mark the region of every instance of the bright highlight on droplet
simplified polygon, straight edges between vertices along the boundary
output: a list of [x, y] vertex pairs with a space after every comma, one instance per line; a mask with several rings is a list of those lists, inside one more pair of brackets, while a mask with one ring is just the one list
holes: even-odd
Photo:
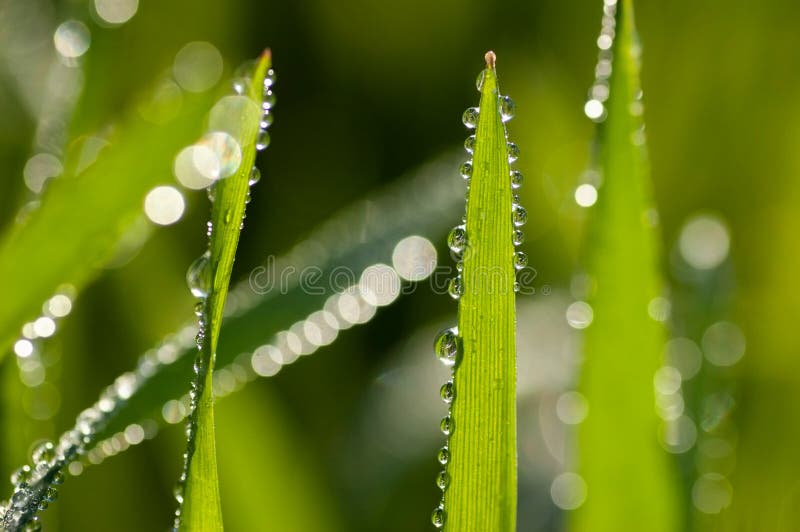
[[26, 339], [22, 339], [17, 341], [14, 345], [14, 351], [17, 356], [22, 358], [26, 358], [30, 356], [33, 352], [33, 343]]
[[[238, 169], [241, 163], [242, 157], [242, 152], [241, 147], [234, 137], [225, 132], [219, 131], [215, 131], [205, 135], [195, 144], [195, 146], [208, 148], [216, 159], [218, 170], [218, 178], [224, 178], [234, 174]], [[210, 164], [205, 159], [208, 154], [203, 154], [203, 164]], [[195, 165], [199, 166], [195, 157]], [[209, 167], [216, 167], [212, 163]]]
[[150, 191], [147, 195], [144, 202], [144, 210], [147, 217], [153, 222], [159, 225], [170, 225], [180, 220], [185, 210], [185, 202], [183, 196], [176, 188], [169, 186], [158, 186]]
[[136, 13], [138, 9], [138, 0], [94, 0], [95, 13], [105, 22], [111, 24], [123, 24], [132, 18]]
[[683, 259], [692, 267], [699, 270], [708, 270], [718, 267], [728, 256], [730, 244], [730, 237], [728, 227], [720, 217], [709, 215], [699, 215], [691, 218], [684, 226], [681, 231], [678, 244], [680, 253]]
[[80, 57], [89, 49], [91, 39], [89, 30], [82, 22], [75, 20], [64, 21], [55, 31], [53, 38], [55, 47], [58, 53], [65, 58], [72, 59]]
[[585, 502], [587, 495], [588, 487], [585, 481], [580, 475], [570, 472], [559, 474], [553, 481], [550, 489], [551, 497], [555, 505], [564, 510], [573, 510], [578, 508]]
[[48, 312], [54, 317], [58, 318], [66, 316], [71, 312], [72, 306], [72, 301], [67, 295], [61, 294], [56, 294], [46, 304]]
[[566, 319], [570, 326], [576, 329], [584, 329], [590, 325], [593, 320], [593, 309], [588, 303], [581, 301], [577, 301], [571, 304], [570, 304], [566, 311]]
[[393, 251], [392, 258], [392, 265], [401, 278], [408, 281], [420, 281], [425, 279], [430, 276], [436, 267], [437, 261], [437, 255], [436, 250], [432, 243], [428, 239], [421, 236], [414, 235], [405, 238], [397, 243]]
[[577, 204], [582, 207], [590, 207], [596, 203], [598, 195], [598, 191], [592, 184], [585, 183], [578, 186], [575, 191], [574, 197]]
[[206, 188], [213, 184], [219, 178], [220, 170], [220, 160], [212, 150], [206, 146], [191, 145], [183, 149], [176, 157], [173, 168], [174, 173], [176, 180], [184, 186], [190, 189], [198, 190]]
[[56, 327], [55, 321], [48, 317], [41, 317], [34, 321], [33, 326], [34, 331], [38, 337], [46, 338], [51, 336], [55, 333]]
[[594, 121], [600, 121], [605, 115], [605, 108], [602, 102], [596, 99], [591, 99], [586, 102], [584, 108], [584, 112], [586, 116], [590, 119]]
[[217, 48], [210, 43], [202, 41], [187, 43], [176, 55], [173, 66], [173, 76], [180, 86], [184, 89], [191, 92], [202, 92], [209, 89], [215, 85], [221, 77], [223, 68], [223, 59]]
[[401, 287], [401, 281], [396, 271], [390, 266], [383, 264], [376, 264], [365, 268], [360, 278], [358, 288], [363, 299], [371, 305], [378, 306], [385, 306], [391, 304], [399, 295]]

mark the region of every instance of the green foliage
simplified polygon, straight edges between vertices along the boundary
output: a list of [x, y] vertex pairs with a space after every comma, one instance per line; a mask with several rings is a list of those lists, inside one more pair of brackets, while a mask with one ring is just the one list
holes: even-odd
[[0, 307], [0, 359], [8, 352], [8, 348], [24, 322], [37, 316], [43, 302], [54, 294], [59, 286], [66, 283], [80, 288], [97, 274], [97, 270], [110, 258], [115, 246], [124, 233], [141, 214], [142, 203], [147, 192], [156, 185], [171, 178], [164, 170], [171, 167], [175, 153], [195, 137], [210, 103], [210, 94], [187, 95], [177, 116], [164, 124], [154, 124], [143, 119], [134, 108], [113, 133], [113, 144], [100, 151], [95, 162], [84, 169], [81, 160], [87, 158], [79, 141], [75, 143], [65, 165], [67, 175], [55, 181], [48, 187], [40, 207], [30, 214], [28, 219], [4, 234], [0, 242], [0, 276], [24, 282], [8, 283], [6, 291], [7, 302]]
[[449, 443], [450, 457], [448, 468], [450, 482], [445, 494], [445, 530], [454, 532], [485, 531], [511, 532], [515, 530], [517, 497], [516, 446], [516, 367], [515, 331], [515, 280], [511, 184], [506, 133], [500, 111], [500, 97], [493, 52], [488, 52], [487, 67], [482, 74], [481, 96], [466, 217], [467, 244], [463, 259], [463, 293], [459, 300], [459, 334], [462, 351], [454, 372], [455, 398], [452, 405], [452, 432]]
[[[212, 376], [224, 307], [250, 187], [250, 177], [256, 154], [256, 138], [259, 130], [258, 115], [244, 114], [240, 141], [242, 156], [238, 170], [231, 176], [214, 184], [209, 243], [210, 287], [203, 308], [200, 351], [195, 367], [197, 375], [193, 388], [196, 403], [188, 424], [193, 430], [189, 435], [185, 472], [186, 476], [180, 519], [180, 529], [188, 531], [219, 531], [223, 529], [216, 458], [214, 422]], [[260, 104], [263, 98], [264, 82], [271, 64], [271, 54], [267, 49], [258, 61], [248, 89], [248, 97]]]
[[653, 375], [658, 368], [665, 336], [662, 325], [648, 316], [648, 303], [660, 294], [660, 267], [652, 201], [649, 169], [644, 146], [639, 91], [639, 47], [635, 30], [631, 0], [624, 0], [617, 5], [616, 38], [613, 51], [613, 72], [610, 79], [610, 99], [606, 102], [607, 118], [598, 128], [599, 161], [602, 183], [589, 227], [587, 242], [588, 301], [594, 316], [585, 334], [583, 365], [579, 388], [588, 400], [589, 415], [579, 428], [579, 470], [588, 486], [588, 498], [571, 520], [571, 530], [635, 530], [645, 523], [648, 530], [669, 531], [678, 530], [680, 519], [676, 479], [667, 454], [660, 448], [657, 437], [657, 420], [654, 408]]

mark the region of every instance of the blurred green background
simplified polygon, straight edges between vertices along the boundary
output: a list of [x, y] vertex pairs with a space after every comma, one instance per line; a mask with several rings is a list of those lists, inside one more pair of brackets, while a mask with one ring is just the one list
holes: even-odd
[[[602, 3], [586, 0], [402, 2], [140, 1], [134, 18], [116, 27], [101, 23], [89, 1], [0, 0], [0, 224], [7, 230], [30, 195], [22, 170], [35, 148], [35, 129], [60, 89], [46, 90], [43, 74], [52, 58], [52, 31], [65, 19], [83, 20], [91, 32], [91, 47], [82, 60], [85, 84], [67, 128], [70, 140], [108, 128], [172, 65], [176, 53], [189, 41], [209, 41], [223, 54], [226, 75], [267, 46], [272, 47], [278, 100], [271, 147], [258, 158], [264, 179], [254, 188], [234, 274], [240, 280], [269, 256], [281, 254], [334, 212], [461, 144], [466, 134], [459, 120], [464, 109], [477, 103], [474, 81], [488, 48], [497, 52], [501, 86], [518, 104], [508, 132], [523, 150], [518, 166], [527, 175], [521, 198], [530, 215], [524, 248], [537, 272], [536, 293], [520, 299], [520, 476], [519, 531], [561, 530], [574, 497], [560, 497], [552, 482], [574, 466], [574, 428], [558, 414], [559, 398], [575, 384], [579, 339], [564, 319], [573, 274], [578, 270], [585, 214], [572, 197], [589, 165], [594, 127], [582, 110], [593, 76]], [[642, 46], [647, 133], [671, 302], [670, 332], [703, 348], [705, 331], [719, 321], [732, 324], [747, 342], [743, 358], [731, 367], [710, 363], [708, 352], [698, 375], [685, 383], [684, 414], [694, 426], [695, 437], [669, 447], [681, 476], [687, 530], [794, 530], [800, 520], [800, 479], [795, 450], [800, 442], [800, 340], [794, 329], [800, 310], [800, 249], [797, 245], [800, 157], [795, 145], [800, 134], [800, 4], [788, 1], [680, 1], [636, 3]], [[456, 307], [450, 298], [421, 289], [383, 310], [368, 325], [343, 332], [334, 344], [218, 402], [218, 448], [225, 522], [229, 530], [334, 531], [413, 531], [430, 529], [429, 514], [437, 500], [435, 450], [443, 443], [436, 424], [444, 409], [436, 394], [444, 375], [429, 350], [437, 326], [454, 323]], [[192, 317], [193, 300], [183, 281], [187, 265], [205, 248], [206, 193], [186, 192], [188, 211], [178, 224], [157, 230], [125, 267], [103, 269], [76, 300], [74, 310], [47, 345], [49, 389], [59, 406], [52, 418], [33, 420], [13, 384], [17, 371], [14, 356], [5, 357], [2, 473], [22, 464], [34, 440], [59, 436], [117, 375], [134, 367], [138, 356]], [[67, 480], [56, 503], [43, 514], [47, 530], [164, 530], [171, 521], [173, 494], [184, 446], [182, 428], [172, 425], [155, 438]], [[444, 235], [459, 215], [452, 216], [433, 237], [445, 264]], [[274, 330], [252, 330], [266, 342]], [[686, 224], [701, 217], [708, 231]], [[164, 168], [164, 184], [174, 184], [170, 168]], [[456, 165], [442, 179], [458, 179]]]

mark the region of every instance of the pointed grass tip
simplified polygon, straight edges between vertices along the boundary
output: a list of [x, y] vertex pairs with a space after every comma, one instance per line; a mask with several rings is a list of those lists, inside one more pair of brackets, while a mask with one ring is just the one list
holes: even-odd
[[271, 59], [271, 49], [268, 47], [264, 49], [261, 55], [262, 58], [266, 58]]
[[487, 68], [492, 69], [496, 68], [495, 67], [496, 59], [496, 54], [492, 51], [491, 50], [486, 52], [485, 56], [485, 60]]

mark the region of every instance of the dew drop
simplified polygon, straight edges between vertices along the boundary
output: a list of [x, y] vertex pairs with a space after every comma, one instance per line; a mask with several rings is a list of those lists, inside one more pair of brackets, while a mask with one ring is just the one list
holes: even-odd
[[51, 460], [54, 456], [54, 446], [51, 442], [47, 441], [40, 444], [33, 450], [32, 455], [32, 459], [33, 463], [37, 464], [43, 461], [47, 461]]
[[476, 137], [475, 135], [471, 135], [465, 139], [464, 144], [465, 151], [470, 154], [473, 154], [474, 152]]
[[275, 106], [276, 100], [274, 92], [270, 90], [266, 90], [263, 96], [262, 107], [264, 110], [268, 110]]
[[448, 287], [448, 292], [453, 299], [458, 299], [462, 296], [464, 292], [464, 288], [462, 279], [460, 275], [451, 280]]
[[248, 182], [249, 186], [252, 186], [259, 182], [261, 178], [261, 174], [259, 169], [255, 166], [252, 167]]
[[473, 166], [471, 161], [466, 161], [461, 165], [459, 170], [461, 175], [465, 180], [469, 180], [471, 178], [473, 170]]
[[507, 142], [508, 161], [511, 163], [515, 162], [519, 158], [520, 152], [519, 148], [516, 144], [512, 142]]
[[268, 147], [270, 143], [270, 137], [269, 133], [265, 130], [260, 130], [257, 136], [256, 141], [256, 148], [258, 151], [262, 151]]
[[64, 478], [64, 473], [60, 471], [57, 471], [53, 474], [52, 479], [52, 484], [56, 485], [60, 485], [63, 484], [65, 477]]
[[527, 211], [523, 207], [519, 205], [515, 205], [513, 208], [512, 215], [513, 224], [517, 227], [523, 226], [527, 221]]
[[455, 394], [455, 389], [453, 381], [447, 381], [440, 389], [440, 395], [442, 399], [445, 403], [450, 403], [454, 400]]
[[437, 528], [441, 528], [444, 526], [445, 518], [445, 514], [444, 509], [440, 506], [435, 509], [432, 513], [431, 520], [433, 525]]
[[484, 83], [485, 77], [485, 70], [482, 70], [479, 74], [476, 80], [476, 87], [479, 92], [481, 91]]
[[30, 480], [31, 474], [31, 470], [28, 465], [24, 465], [13, 472], [10, 477], [10, 480], [12, 484], [16, 485], [22, 482], [26, 482]]
[[521, 288], [520, 282], [516, 281], [513, 284], [513, 291], [516, 293], [520, 292]]
[[513, 100], [508, 96], [502, 96], [500, 99], [500, 108], [501, 118], [503, 122], [507, 122], [514, 118], [515, 114], [515, 104]]
[[15, 492], [12, 496], [11, 501], [12, 505], [18, 508], [24, 506], [27, 501], [28, 495], [27, 489], [23, 488]]
[[445, 491], [449, 483], [449, 476], [446, 471], [441, 471], [436, 478], [436, 485], [440, 490]]
[[528, 258], [525, 253], [521, 251], [517, 251], [514, 255], [513, 263], [516, 270], [519, 270], [527, 266], [528, 262]]
[[260, 124], [260, 129], [267, 129], [273, 124], [274, 118], [271, 112], [265, 111], [262, 116]]
[[523, 174], [518, 170], [514, 170], [510, 172], [511, 184], [512, 189], [518, 189], [522, 186], [523, 180]]
[[453, 228], [450, 232], [447, 238], [448, 247], [453, 253], [458, 254], [462, 253], [466, 247], [467, 243], [467, 233], [464, 225], [460, 225]]
[[440, 464], [445, 465], [449, 462], [450, 456], [449, 449], [446, 447], [442, 447], [444, 448], [440, 449], [437, 455], [437, 459]]
[[42, 529], [41, 521], [40, 523], [38, 516], [34, 516], [24, 527], [22, 530], [25, 532], [40, 532]]
[[194, 309], [194, 314], [198, 317], [202, 317], [204, 313], [205, 309], [205, 305], [204, 301], [199, 301], [195, 304]]
[[211, 283], [211, 271], [210, 252], [207, 251], [195, 260], [190, 266], [186, 275], [187, 284], [193, 296], [200, 298], [206, 298], [209, 292]]
[[437, 336], [434, 343], [434, 350], [439, 360], [446, 366], [452, 366], [456, 363], [458, 355], [459, 339], [455, 327], [441, 331]]
[[477, 127], [477, 125], [479, 114], [479, 108], [475, 107], [470, 107], [463, 113], [462, 117], [462, 121], [465, 126], [470, 129], [473, 129]]
[[53, 487], [48, 487], [44, 495], [44, 499], [48, 502], [53, 502], [57, 499], [58, 493], [57, 489]]
[[452, 434], [454, 428], [452, 418], [448, 415], [443, 418], [440, 423], [440, 429], [444, 435], [448, 436]]

